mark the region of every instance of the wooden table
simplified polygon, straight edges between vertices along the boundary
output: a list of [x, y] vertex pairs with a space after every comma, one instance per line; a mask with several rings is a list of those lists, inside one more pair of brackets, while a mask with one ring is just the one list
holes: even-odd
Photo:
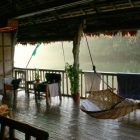
[[35, 80], [31, 80], [33, 81], [26, 81], [25, 90], [25, 91], [28, 95], [29, 97], [29, 90], [31, 89], [31, 85], [32, 86], [34, 90], [34, 86]]
[[[42, 97], [40, 96], [44, 96], [46, 99], [46, 104], [49, 105], [50, 105], [51, 101], [51, 97], [59, 96], [60, 100], [61, 103], [61, 98], [60, 87], [59, 83], [54, 83], [48, 84], [50, 83], [44, 83], [43, 88], [42, 90], [37, 89], [38, 84], [41, 84], [37, 82], [34, 83], [34, 87], [35, 97], [36, 99]], [[54, 88], [55, 88], [55, 91], [51, 89]], [[40, 92], [44, 92], [42, 93], [40, 95]], [[56, 92], [56, 94], [54, 93], [51, 92]]]

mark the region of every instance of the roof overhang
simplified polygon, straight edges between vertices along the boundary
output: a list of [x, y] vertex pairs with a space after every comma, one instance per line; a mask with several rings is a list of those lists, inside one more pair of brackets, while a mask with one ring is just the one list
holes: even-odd
[[[140, 0], [68, 0], [70, 1], [64, 0], [55, 0], [51, 1], [41, 0], [42, 1], [34, 0], [36, 1], [27, 0], [26, 3], [22, 1], [14, 1], [11, 3], [6, 3], [6, 5], [0, 5], [2, 11], [4, 7], [6, 12], [0, 13], [0, 17], [4, 19], [14, 19], [18, 20], [18, 25], [17, 40], [19, 42], [39, 42], [62, 41], [68, 41], [73, 40], [76, 33], [80, 24], [83, 23], [83, 29], [84, 33], [89, 34], [98, 34], [102, 33], [107, 34], [112, 32], [112, 35], [120, 31], [135, 31], [140, 29]], [[6, 8], [10, 8], [8, 12]]]

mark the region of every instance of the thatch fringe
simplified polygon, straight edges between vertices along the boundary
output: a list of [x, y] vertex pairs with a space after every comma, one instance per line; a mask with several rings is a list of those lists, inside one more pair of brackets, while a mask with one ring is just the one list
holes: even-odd
[[135, 30], [131, 31], [115, 31], [100, 33], [101, 32], [93, 33], [86, 33], [87, 36], [91, 37], [100, 36], [101, 34], [107, 36], [113, 36], [117, 35], [126, 36], [136, 36], [137, 35], [137, 31]]

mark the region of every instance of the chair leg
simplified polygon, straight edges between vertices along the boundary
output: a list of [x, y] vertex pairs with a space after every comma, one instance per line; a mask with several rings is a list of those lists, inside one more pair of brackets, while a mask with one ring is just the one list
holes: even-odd
[[61, 87], [59, 83], [59, 98], [61, 103], [62, 99], [61, 90], [60, 87]]
[[13, 92], [14, 94], [14, 98], [16, 98], [16, 90], [14, 88]]
[[37, 92], [34, 88], [35, 99], [37, 99], [39, 96], [38, 90]]
[[48, 87], [48, 85], [46, 85], [46, 93], [45, 91], [46, 97], [46, 103], [49, 107], [50, 106], [51, 98], [50, 100], [50, 95]]
[[62, 100], [62, 96], [60, 90], [59, 92], [59, 97], [60, 103]]
[[38, 100], [39, 99], [41, 99], [39, 90], [37, 93]]

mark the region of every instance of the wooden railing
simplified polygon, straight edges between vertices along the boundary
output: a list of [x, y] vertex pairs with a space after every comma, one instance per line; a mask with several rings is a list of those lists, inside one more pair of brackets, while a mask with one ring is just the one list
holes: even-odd
[[[63, 96], [71, 96], [70, 87], [69, 79], [68, 79], [67, 75], [64, 70], [55, 70], [43, 69], [39, 69], [40, 81], [45, 81], [45, 74], [46, 72], [51, 73], [57, 73], [61, 74], [61, 92]], [[26, 85], [27, 81], [31, 81], [35, 80], [34, 78], [34, 74], [36, 70], [37, 69], [30, 69], [18, 68], [14, 68], [13, 71], [13, 76], [17, 78], [22, 78], [21, 87], [22, 88], [26, 88]], [[117, 75], [116, 73], [104, 72], [98, 72], [101, 73], [101, 85], [100, 89], [106, 89], [107, 87], [108, 86], [112, 88], [112, 89], [116, 89], [114, 90], [117, 94], [117, 82], [116, 75]], [[94, 71], [84, 71], [79, 75], [80, 77], [80, 83], [79, 81], [80, 87], [80, 94], [81, 98], [85, 98], [86, 97], [85, 90], [85, 85], [84, 74], [85, 72], [89, 72], [90, 73]], [[32, 85], [28, 88], [33, 89]]]
[[[1, 126], [0, 133], [0, 140], [6, 140], [4, 139], [15, 140], [20, 140], [18, 139], [17, 138], [16, 134], [17, 132], [21, 132], [23, 133], [25, 138], [23, 139], [27, 140], [31, 140], [32, 136], [33, 137], [37, 140], [48, 140], [49, 136], [48, 132], [45, 131], [41, 129], [30, 125], [26, 123], [21, 122], [10, 118], [5, 117], [0, 115], [0, 122]], [[6, 130], [7, 130], [8, 133], [8, 138], [6, 138], [7, 136], [5, 136]], [[8, 129], [6, 129], [6, 127], [10, 128]], [[16, 129], [16, 133], [15, 131]]]

